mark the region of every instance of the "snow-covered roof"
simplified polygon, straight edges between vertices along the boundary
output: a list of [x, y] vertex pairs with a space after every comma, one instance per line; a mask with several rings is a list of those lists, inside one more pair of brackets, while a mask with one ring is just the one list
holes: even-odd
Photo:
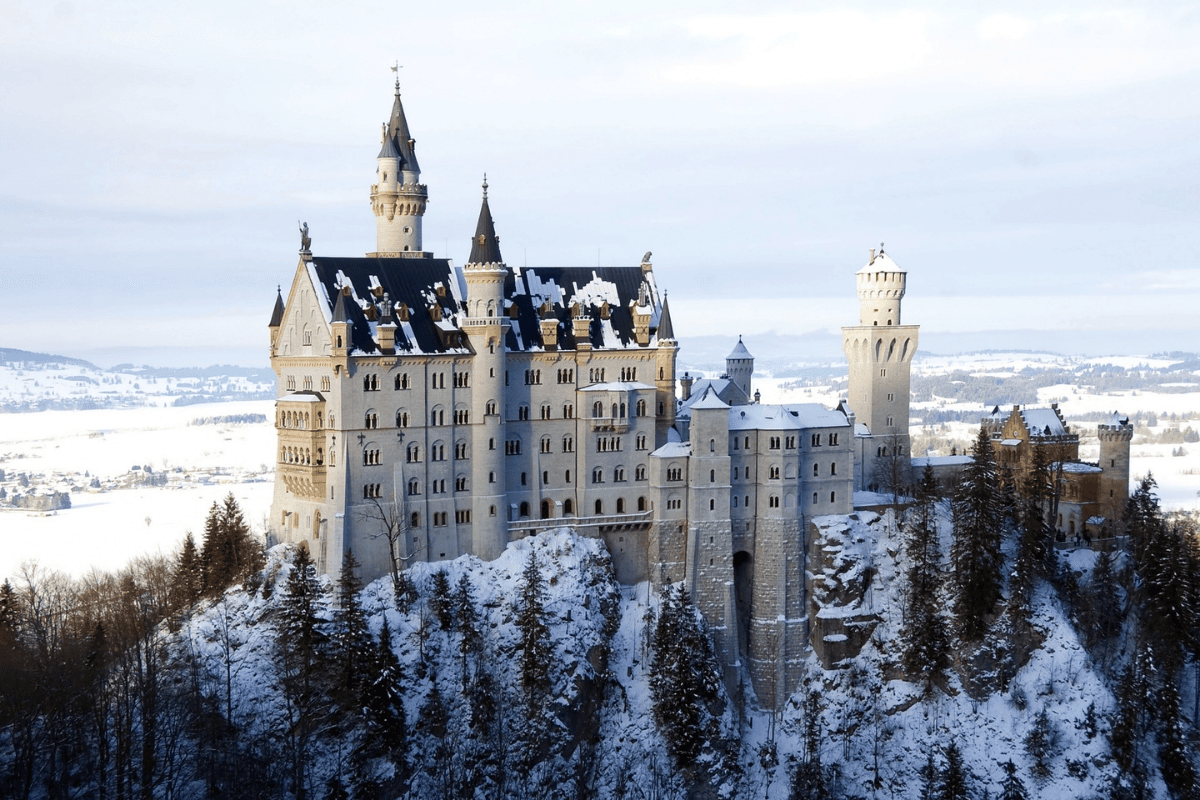
[[682, 418], [690, 417], [690, 409], [705, 393], [710, 387], [727, 405], [734, 406], [750, 404], [750, 399], [741, 389], [738, 385], [726, 377], [718, 378], [698, 378], [693, 381], [690, 394], [687, 400], [682, 402], [677, 417]]
[[731, 407], [729, 413], [729, 430], [794, 430], [815, 428], [848, 427], [848, 420], [841, 412], [813, 403], [776, 405], [757, 404]]
[[1098, 526], [1102, 525], [1106, 523], [1106, 518], [1102, 516], [1092, 516], [1087, 519], [1085, 524], [1090, 525]]
[[1023, 418], [1032, 434], [1040, 436], [1067, 436], [1067, 431], [1061, 419], [1054, 408], [1025, 408], [1022, 412]]
[[325, 401], [324, 397], [320, 394], [314, 391], [305, 390], [306, 391], [295, 392], [279, 398], [277, 402], [321, 403]]
[[608, 382], [595, 384], [580, 389], [580, 391], [586, 392], [601, 391], [624, 391], [651, 390], [655, 387], [639, 382]]
[[862, 273], [885, 272], [902, 272], [903, 270], [887, 255], [881, 250], [870, 262], [862, 267], [858, 272]]
[[1020, 439], [1002, 439], [999, 443], [1004, 446], [1013, 447], [1018, 446], [1024, 442]]
[[1123, 415], [1118, 412], [1114, 412], [1113, 414], [1105, 424], [1109, 427], [1117, 428], [1129, 425], [1129, 419], [1128, 415]]
[[729, 405], [721, 400], [718, 394], [709, 386], [700, 398], [700, 399], [690, 405], [691, 409], [695, 410], [718, 409], [716, 410], [728, 409]]
[[923, 469], [927, 465], [934, 467], [945, 466], [960, 466], [969, 464], [973, 462], [973, 457], [969, 455], [960, 455], [956, 456], [943, 456], [915, 457], [911, 459], [912, 466]]
[[[1104, 471], [1099, 466], [1082, 462], [1063, 462], [1061, 466], [1063, 472], [1079, 474], [1090, 474], [1101, 473]], [[1049, 466], [1052, 471], [1057, 470], [1059, 464], [1055, 463]]]
[[856, 422], [855, 429], [855, 436], [869, 436], [871, 435], [869, 427], [864, 423]]
[[668, 442], [651, 453], [651, 456], [665, 458], [690, 456], [691, 452], [691, 446], [689, 442]]
[[739, 340], [731, 353], [727, 356], [727, 360], [744, 359], [753, 359], [753, 357], [745, 346], [740, 335]]

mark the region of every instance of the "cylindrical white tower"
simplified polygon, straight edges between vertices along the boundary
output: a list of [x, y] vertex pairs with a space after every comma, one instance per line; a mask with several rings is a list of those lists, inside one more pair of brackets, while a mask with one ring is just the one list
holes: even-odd
[[415, 152], [415, 141], [410, 134], [401, 101], [397, 82], [391, 116], [383, 131], [383, 141], [377, 160], [376, 182], [371, 186], [371, 202], [377, 225], [376, 252], [368, 255], [383, 257], [425, 256], [422, 249], [422, 220], [428, 198], [427, 187], [419, 182], [420, 171]]

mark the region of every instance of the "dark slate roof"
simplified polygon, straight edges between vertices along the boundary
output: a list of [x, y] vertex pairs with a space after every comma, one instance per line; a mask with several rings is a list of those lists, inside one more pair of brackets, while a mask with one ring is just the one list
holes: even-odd
[[[311, 262], [311, 271], [331, 304], [343, 306], [346, 319], [352, 324], [351, 343], [354, 349], [364, 353], [379, 352], [372, 334], [372, 324], [364, 308], [364, 302], [381, 305], [383, 300], [372, 293], [372, 286], [380, 286], [392, 303], [408, 305], [409, 322], [397, 321], [395, 343], [397, 352], [439, 353], [459, 349], [448, 345], [448, 338], [438, 333], [453, 328], [451, 317], [465, 310], [459, 304], [460, 289], [457, 272], [448, 260], [432, 258], [339, 258], [314, 256]], [[348, 282], [352, 289], [351, 295], [339, 301], [340, 287]], [[435, 321], [431, 313], [432, 304], [441, 308], [442, 322]], [[444, 296], [437, 296], [438, 283], [445, 287]]]
[[400, 97], [398, 85], [395, 92], [394, 102], [387, 130], [387, 135], [392, 141], [399, 154], [401, 168], [408, 171], [419, 172], [419, 168], [403, 108]]
[[277, 297], [269, 324], [269, 327], [278, 327], [282, 322], [285, 309], [281, 294], [281, 289], [277, 293]]
[[[507, 341], [508, 350], [523, 351], [541, 347], [540, 319], [553, 317], [558, 320], [558, 347], [565, 350], [576, 349], [571, 308], [578, 301], [581, 314], [591, 320], [589, 339], [594, 348], [637, 348], [631, 304], [639, 300], [639, 290], [645, 278], [639, 266], [625, 267], [537, 267], [511, 268], [504, 282], [505, 312], [513, 322]], [[607, 320], [602, 319], [602, 303], [609, 303]], [[516, 317], [512, 316], [512, 307], [516, 307]], [[550, 306], [543, 311], [548, 300]]]
[[485, 193], [482, 204], [475, 235], [472, 240], [472, 245], [468, 263], [476, 264], [497, 263], [503, 262], [494, 225], [487, 198]]
[[389, 136], [385, 135], [382, 143], [380, 152], [376, 158], [399, 158], [399, 153], [393, 141]]

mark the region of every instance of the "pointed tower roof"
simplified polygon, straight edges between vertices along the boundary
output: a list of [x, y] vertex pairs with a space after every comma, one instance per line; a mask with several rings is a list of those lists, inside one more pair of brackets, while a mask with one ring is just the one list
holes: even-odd
[[345, 305], [345, 295], [340, 289], [337, 293], [337, 297], [333, 311], [332, 323], [349, 322]]
[[744, 345], [741, 336], [739, 336], [739, 341], [733, 350], [727, 358], [727, 360], [736, 359], [753, 359], [753, 357]]
[[391, 140], [401, 160], [401, 167], [406, 170], [414, 172], [420, 172], [415, 153], [414, 146], [415, 142], [410, 134], [400, 96], [398, 79], [395, 88], [394, 102], [387, 128], [387, 138]]
[[664, 292], [663, 300], [656, 335], [659, 340], [675, 339], [666, 293]]
[[281, 293], [281, 286], [277, 290], [277, 297], [268, 327], [278, 327], [282, 322], [284, 311], [284, 304]]
[[488, 186], [485, 174], [482, 187], [483, 193], [481, 210], [475, 235], [472, 240], [472, 247], [467, 263], [479, 264], [490, 263], [502, 263], [503, 259], [501, 255], [487, 196], [487, 190]]
[[384, 134], [380, 152], [377, 158], [399, 158], [400, 155], [391, 137]]
[[717, 392], [713, 390], [711, 385], [706, 388], [702, 397], [696, 402], [691, 405], [691, 410], [704, 409], [728, 409], [730, 406], [721, 400]]

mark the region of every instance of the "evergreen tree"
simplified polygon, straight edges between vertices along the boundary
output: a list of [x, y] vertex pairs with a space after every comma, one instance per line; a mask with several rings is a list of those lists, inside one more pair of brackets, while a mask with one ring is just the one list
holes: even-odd
[[1087, 602], [1085, 618], [1089, 641], [1093, 643], [1111, 638], [1119, 632], [1123, 619], [1121, 601], [1118, 589], [1112, 554], [1108, 551], [1101, 551], [1097, 555], [1087, 593]]
[[441, 630], [449, 630], [453, 622], [453, 614], [450, 583], [445, 569], [438, 569], [433, 574], [429, 601], [430, 609], [439, 623]]
[[931, 466], [926, 465], [916, 492], [916, 503], [910, 510], [905, 521], [908, 567], [906, 575], [905, 596], [907, 608], [901, 639], [903, 665], [909, 676], [924, 683], [926, 692], [930, 691], [934, 681], [946, 669], [949, 638], [946, 621], [941, 611], [941, 553], [939, 544], [936, 513], [938, 486]]
[[1051, 761], [1058, 755], [1059, 751], [1058, 745], [1059, 733], [1049, 718], [1047, 711], [1043, 708], [1036, 716], [1033, 725], [1024, 740], [1024, 749], [1033, 762], [1032, 769], [1033, 775], [1040, 779], [1048, 778], [1052, 773]]
[[1028, 800], [1029, 796], [1026, 787], [1017, 774], [1017, 768], [1011, 759], [1001, 765], [1006, 773], [1001, 785], [1000, 800]]
[[338, 585], [338, 609], [333, 630], [332, 649], [332, 660], [338, 669], [334, 689], [337, 699], [344, 710], [356, 712], [361, 706], [361, 698], [364, 691], [364, 676], [375, 654], [375, 642], [369, 630], [359, 596], [362, 588], [362, 583], [356, 572], [360, 565], [350, 550], [344, 554]]
[[390, 628], [385, 613], [378, 640], [368, 667], [368, 674], [363, 682], [362, 705], [369, 735], [363, 741], [369, 755], [384, 754], [394, 755], [402, 752], [406, 734], [406, 723], [404, 703], [401, 690], [402, 676], [401, 666], [393, 648]]
[[940, 773], [938, 785], [937, 800], [965, 800], [970, 797], [970, 790], [967, 771], [963, 762], [961, 752], [956, 743], [952, 741], [944, 749], [945, 763]]
[[1009, 613], [1013, 620], [1020, 625], [1027, 624], [1031, 611], [1032, 593], [1035, 580], [1048, 574], [1048, 564], [1052, 555], [1050, 527], [1046, 523], [1046, 506], [1048, 499], [1048, 475], [1044, 448], [1039, 444], [1033, 448], [1033, 462], [1022, 487], [1019, 520], [1019, 536], [1016, 558], [1010, 588]]
[[255, 571], [261, 569], [262, 557], [261, 545], [253, 540], [248, 526], [233, 494], [229, 493], [221, 506], [214, 502], [206, 519], [204, 539], [200, 555], [200, 561], [204, 576], [204, 590], [210, 594], [216, 594]]
[[1003, 557], [1000, 549], [1003, 519], [997, 473], [987, 432], [981, 427], [973, 449], [971, 462], [965, 469], [955, 497], [955, 531], [951, 554], [954, 569], [953, 582], [953, 609], [961, 635], [968, 640], [979, 638], [984, 629], [984, 616], [992, 613], [1000, 597]]
[[688, 768], [694, 765], [704, 745], [714, 737], [718, 728], [709, 708], [719, 700], [719, 672], [710, 641], [694, 607], [682, 587], [666, 587], [654, 635], [654, 650], [650, 679], [655, 716], [672, 756], [681, 767]]
[[407, 615], [418, 596], [416, 588], [408, 571], [404, 570], [396, 573], [393, 579], [393, 585], [395, 596], [396, 606], [400, 613]]
[[172, 573], [172, 593], [175, 606], [181, 608], [189, 607], [199, 599], [203, 591], [204, 575], [200, 558], [192, 533], [188, 530]]
[[550, 687], [550, 666], [552, 655], [549, 630], [545, 608], [545, 583], [534, 551], [531, 547], [524, 569], [515, 623], [520, 635], [520, 670], [522, 686], [526, 691], [530, 715], [539, 707], [544, 696]]
[[927, 753], [927, 758], [926, 762], [919, 771], [921, 782], [920, 792], [917, 800], [937, 800], [939, 773], [936, 766], [934, 753], [931, 748]]
[[1179, 693], [1173, 678], [1168, 678], [1159, 693], [1158, 711], [1161, 727], [1159, 755], [1163, 779], [1175, 797], [1191, 797], [1196, 783], [1196, 772], [1188, 751], [1185, 724], [1181, 714]]
[[288, 577], [278, 641], [281, 684], [285, 701], [288, 725], [285, 734], [289, 748], [290, 788], [295, 794], [304, 795], [308, 790], [308, 766], [311, 760], [310, 750], [313, 739], [326, 720], [328, 709], [329, 667], [326, 656], [326, 639], [318, 613], [321, 602], [321, 590], [307, 546], [302, 542], [296, 549], [292, 570]]
[[1158, 501], [1155, 491], [1156, 483], [1149, 472], [1127, 501], [1122, 521], [1130, 543], [1135, 569], [1142, 574], [1148, 546], [1153, 542], [1163, 523]]
[[463, 571], [456, 585], [452, 599], [454, 611], [454, 618], [460, 634], [460, 653], [462, 661], [462, 678], [464, 691], [467, 687], [469, 676], [469, 661], [473, 659], [477, 662], [483, 649], [483, 637], [479, 625], [479, 613], [475, 605], [471, 581], [467, 573]]

